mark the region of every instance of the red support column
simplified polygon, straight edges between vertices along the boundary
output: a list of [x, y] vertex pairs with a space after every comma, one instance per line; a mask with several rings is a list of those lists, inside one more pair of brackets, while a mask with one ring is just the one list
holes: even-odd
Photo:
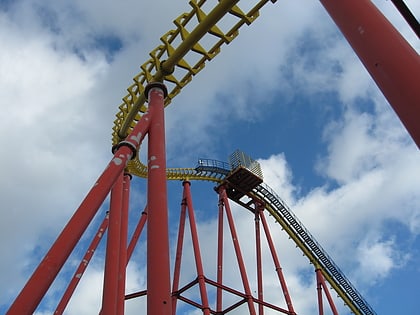
[[255, 315], [256, 313], [254, 305], [251, 291], [246, 271], [245, 266], [241, 252], [235, 227], [233, 218], [227, 196], [225, 187], [221, 186], [219, 189], [219, 193], [226, 211], [227, 218], [231, 233], [232, 239], [237, 260], [244, 288], [245, 294], [247, 297], [247, 301], [250, 315]]
[[130, 187], [131, 175], [127, 174], [124, 174], [123, 183], [122, 205], [121, 212], [121, 222], [120, 237], [119, 260], [118, 287], [117, 304], [117, 315], [124, 315], [125, 299], [125, 288], [126, 276], [127, 256], [128, 222], [129, 201], [130, 191]]
[[150, 121], [149, 117], [151, 114], [145, 113], [125, 141], [121, 142], [118, 146], [111, 161], [100, 176], [58, 237], [50, 249], [32, 275], [7, 312], [6, 315], [28, 315], [33, 314], [42, 299], [65, 262], [108, 194], [117, 178], [121, 174], [127, 163], [133, 156], [149, 127]]
[[92, 257], [104, 234], [107, 229], [108, 225], [109, 218], [109, 214], [107, 213], [96, 233], [86, 252], [74, 274], [68, 286], [56, 308], [54, 315], [61, 315], [64, 311], [74, 292]]
[[[326, 285], [324, 277], [323, 277], [321, 269], [318, 268], [315, 270], [316, 274], [317, 282], [317, 286], [322, 286], [322, 288], [323, 288], [328, 301], [333, 315], [338, 315], [338, 312], [335, 306], [334, 302]], [[322, 307], [322, 296], [321, 299], [321, 303], [320, 307]], [[322, 291], [318, 289], [318, 293]], [[318, 301], [320, 298], [318, 294], [318, 296]]]
[[147, 220], [147, 206], [146, 206], [143, 211], [140, 218], [138, 223], [132, 236], [129, 244], [127, 248], [127, 265], [129, 261], [136, 245]]
[[290, 314], [296, 314], [294, 310], [290, 295], [287, 286], [277, 254], [275, 248], [267, 222], [264, 214], [263, 209], [264, 209], [262, 205], [257, 205], [257, 209], [259, 209], [261, 219], [266, 236], [266, 237], [271, 253], [276, 270], [281, 286], [285, 299]]
[[[258, 299], [263, 302], [263, 282], [262, 261], [261, 239], [260, 236], [260, 217], [258, 207], [255, 211], [255, 223], [256, 245], [256, 249], [257, 271], [257, 289]], [[263, 304], [259, 303], [258, 307], [259, 311], [259, 315], [263, 315], [264, 311], [264, 309]]]
[[223, 229], [223, 211], [224, 209], [223, 200], [219, 194], [218, 211], [218, 244], [217, 267], [217, 283], [218, 285], [216, 293], [216, 313], [222, 313], [223, 302], [222, 295], [223, 291], [221, 286], [223, 285], [223, 234], [224, 236]]
[[184, 188], [184, 194], [187, 205], [191, 233], [194, 253], [196, 265], [200, 295], [202, 303], [202, 310], [204, 315], [210, 315], [210, 311], [208, 298], [207, 291], [205, 285], [205, 280], [199, 244], [198, 235], [195, 218], [194, 210], [192, 202], [191, 192], [190, 187], [190, 182], [184, 180], [183, 184]]
[[180, 216], [178, 233], [176, 253], [174, 268], [173, 282], [172, 287], [172, 315], [176, 314], [177, 297], [176, 292], [178, 291], [179, 287], [180, 272], [182, 255], [183, 244], [185, 227], [186, 215], [186, 210], [187, 204], [185, 198], [183, 197], [181, 205], [181, 209]]
[[417, 53], [376, 7], [370, 0], [319, 0], [323, 5], [348, 41], [368, 71], [403, 123], [419, 148], [420, 146], [420, 126], [419, 122], [420, 112], [420, 91], [419, 87], [420, 77], [420, 58]]
[[322, 288], [321, 282], [320, 282], [318, 278], [318, 274], [316, 270], [317, 282], [317, 289], [318, 307], [318, 311], [319, 315], [324, 315], [323, 305]]
[[148, 203], [147, 252], [147, 306], [148, 314], [171, 315], [171, 300], [170, 279], [168, 222], [166, 170], [165, 136], [164, 119], [164, 99], [166, 95], [166, 87], [161, 83], [156, 82], [148, 85], [145, 92], [148, 97], [149, 105], [149, 109], [153, 110], [152, 119], [148, 135], [148, 191], [147, 195]]
[[117, 314], [118, 279], [119, 269], [120, 240], [122, 199], [123, 191], [123, 173], [121, 173], [111, 191], [109, 226], [108, 230], [105, 262], [103, 292], [101, 315], [113, 315]]

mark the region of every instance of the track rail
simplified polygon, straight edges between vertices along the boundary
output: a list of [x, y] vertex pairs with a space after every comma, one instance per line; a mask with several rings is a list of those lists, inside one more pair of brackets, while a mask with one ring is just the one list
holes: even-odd
[[324, 276], [338, 294], [355, 314], [375, 315], [376, 314], [362, 296], [351, 283], [344, 274], [327, 253], [282, 200], [268, 185], [262, 183], [253, 190], [253, 194], [264, 201], [265, 207], [276, 220], [295, 242], [297, 245], [309, 259], [314, 264], [315, 268], [320, 268]]

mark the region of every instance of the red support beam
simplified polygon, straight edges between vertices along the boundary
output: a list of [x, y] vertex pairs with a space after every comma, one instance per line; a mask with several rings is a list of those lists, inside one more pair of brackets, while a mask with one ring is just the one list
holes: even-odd
[[417, 145], [420, 149], [420, 90], [419, 86], [420, 78], [420, 58], [418, 54], [376, 7], [370, 0], [319, 0], [322, 4], [339, 28], [384, 95], [387, 99]]
[[125, 301], [125, 288], [126, 278], [127, 254], [128, 225], [129, 200], [130, 192], [130, 187], [131, 175], [127, 174], [124, 174], [123, 183], [122, 205], [121, 212], [121, 223], [120, 236], [119, 259], [118, 286], [117, 305], [117, 315], [124, 315]]
[[120, 246], [122, 198], [123, 192], [123, 173], [121, 173], [111, 191], [110, 209], [109, 216], [109, 226], [108, 230], [106, 252], [104, 274], [102, 305], [101, 315], [113, 315], [117, 314], [118, 279], [120, 259], [119, 261]]
[[265, 216], [263, 210], [263, 206], [257, 204], [256, 207], [260, 214], [261, 222], [262, 222], [266, 237], [270, 250], [272, 257], [276, 270], [280, 283], [285, 299], [288, 310], [291, 314], [296, 314], [293, 306], [292, 302], [287, 286], [278, 257], [271, 235]]
[[186, 216], [186, 210], [187, 204], [185, 198], [183, 197], [181, 205], [181, 209], [180, 216], [178, 232], [177, 244], [175, 260], [174, 269], [173, 281], [172, 286], [172, 315], [176, 315], [176, 308], [178, 297], [179, 284], [181, 265], [184, 236]]
[[[261, 239], [260, 234], [260, 217], [259, 212], [257, 209], [255, 212], [255, 225], [256, 245], [256, 249], [257, 271], [257, 291], [258, 299], [263, 302], [263, 280], [262, 259]], [[259, 315], [263, 315], [264, 313], [264, 309], [263, 305], [259, 302], [258, 309]]]
[[209, 305], [208, 296], [205, 284], [204, 270], [203, 268], [200, 249], [199, 244], [198, 234], [196, 224], [194, 211], [191, 194], [190, 183], [191, 182], [185, 181], [183, 182], [184, 190], [184, 199], [186, 200], [189, 220], [195, 260], [198, 279], [198, 282], [202, 304], [202, 310], [204, 315], [210, 315], [210, 309]]
[[225, 187], [220, 185], [218, 192], [219, 192], [219, 198], [223, 203], [224, 209], [225, 207], [227, 219], [230, 230], [234, 248], [237, 259], [238, 264], [243, 285], [250, 315], [256, 315], [255, 307], [254, 305], [251, 291], [247, 275], [244, 262], [241, 251], [236, 230], [232, 213], [230, 207]]
[[216, 312], [221, 314], [223, 305], [223, 291], [222, 287], [223, 283], [223, 234], [224, 236], [223, 229], [223, 218], [224, 218], [223, 214], [224, 210], [223, 201], [219, 196], [218, 209], [218, 243], [217, 266], [217, 280], [216, 303]]
[[318, 314], [320, 315], [324, 315], [323, 303], [322, 290], [322, 286], [320, 281], [318, 281], [318, 273], [317, 275], [317, 290], [318, 308]]
[[74, 274], [67, 288], [57, 306], [55, 312], [54, 310], [54, 315], [61, 315], [64, 311], [74, 292], [92, 257], [104, 234], [107, 229], [109, 220], [109, 214], [107, 213], [96, 233], [87, 250]]
[[171, 315], [171, 297], [170, 278], [168, 220], [167, 197], [166, 168], [165, 137], [164, 114], [164, 100], [167, 94], [166, 87], [161, 83], [156, 82], [148, 85], [145, 91], [149, 104], [149, 110], [153, 111], [148, 136], [148, 181], [147, 185], [148, 215], [147, 242], [147, 310], [148, 314]]
[[6, 315], [28, 315], [33, 314], [44, 296], [86, 229], [111, 189], [114, 183], [138, 148], [146, 133], [149, 128], [151, 112], [149, 109], [149, 112], [144, 114], [125, 141], [121, 142], [117, 147], [112, 159], [82, 202], [36, 269], [7, 312]]
[[127, 249], [127, 265], [131, 257], [133, 252], [140, 236], [143, 230], [145, 224], [147, 220], [147, 206], [146, 206], [140, 217], [139, 221], [133, 233], [128, 246]]
[[323, 275], [321, 269], [318, 268], [315, 270], [316, 274], [318, 293], [318, 300], [320, 303], [320, 315], [322, 315], [321, 312], [323, 313], [323, 310], [321, 310], [322, 304], [322, 296], [320, 297], [321, 292], [322, 292], [321, 288], [323, 288], [329, 304], [333, 315], [338, 315], [338, 312], [335, 305], [327, 286]]

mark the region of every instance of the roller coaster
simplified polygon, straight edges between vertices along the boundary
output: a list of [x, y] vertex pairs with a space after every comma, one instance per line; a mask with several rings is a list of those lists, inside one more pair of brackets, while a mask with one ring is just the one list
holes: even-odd
[[[37, 307], [107, 196], [111, 192], [110, 211], [101, 224], [54, 314], [62, 314], [95, 249], [107, 229], [107, 237], [102, 307], [99, 314], [124, 314], [124, 300], [147, 295], [147, 314], [177, 314], [177, 301], [182, 301], [206, 314], [226, 314], [246, 303], [250, 314], [263, 314], [265, 309], [286, 314], [300, 314], [294, 310], [263, 212], [269, 213], [314, 266], [317, 277], [319, 314], [323, 315], [322, 290], [325, 292], [333, 314], [338, 314], [325, 282], [329, 284], [353, 313], [371, 315], [374, 311], [321, 246], [277, 194], [263, 182], [263, 177], [258, 163], [240, 151], [234, 152], [229, 163], [201, 158], [195, 168], [167, 168], [165, 155], [164, 110], [189, 82], [214, 58], [220, 53], [223, 46], [229, 44], [237, 37], [242, 26], [251, 24], [259, 17], [261, 8], [274, 0], [255, 1], [249, 10], [242, 10], [240, 1], [224, 0], [216, 1], [190, 0], [191, 11], [182, 14], [174, 20], [175, 27], [160, 38], [161, 44], [150, 52], [150, 59], [141, 65], [141, 72], [134, 77], [134, 83], [129, 86], [117, 113], [112, 132], [113, 157], [7, 312], [10, 315], [32, 314]], [[323, 5], [348, 41], [388, 100], [416, 143], [420, 146], [420, 126], [417, 120], [419, 114], [420, 92], [417, 85], [420, 80], [420, 57], [369, 0], [351, 1], [320, 0]], [[258, 297], [251, 293], [232, 217], [228, 199], [255, 214], [255, 222], [262, 221], [286, 303], [287, 309], [265, 302], [263, 294], [262, 275], [258, 267]], [[203, 270], [189, 185], [194, 180], [214, 182], [219, 196], [218, 269], [216, 281], [209, 279]], [[185, 183], [172, 286], [170, 274], [167, 199], [167, 180], [179, 180]], [[133, 294], [125, 294], [125, 270], [133, 249], [147, 221], [147, 289]], [[225, 211], [227, 216], [243, 285], [243, 292], [224, 285], [222, 272], [223, 260], [222, 216]], [[147, 179], [147, 204], [127, 248], [128, 203], [131, 175]], [[198, 278], [181, 288], [179, 280], [184, 228], [187, 212], [190, 223]], [[147, 165], [141, 162], [139, 151], [142, 140], [148, 135]], [[196, 285], [200, 288], [200, 303], [182, 294]], [[240, 297], [239, 301], [227, 306], [222, 303], [223, 291]], [[216, 307], [210, 303], [207, 289], [210, 285], [216, 289]], [[259, 226], [256, 222], [257, 265], [261, 265], [259, 234]], [[375, 36], [380, 31], [387, 36]], [[400, 56], [404, 56], [404, 62], [400, 63]]]

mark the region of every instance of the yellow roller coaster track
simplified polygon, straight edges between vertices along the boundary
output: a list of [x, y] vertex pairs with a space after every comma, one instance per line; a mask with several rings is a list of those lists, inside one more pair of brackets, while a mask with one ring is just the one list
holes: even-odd
[[[176, 28], [169, 31], [160, 38], [162, 43], [149, 53], [150, 58], [140, 67], [142, 71], [133, 78], [134, 83], [127, 88], [128, 94], [123, 98], [123, 102], [120, 106], [114, 122], [112, 141], [114, 145], [118, 143], [126, 137], [146, 110], [144, 90], [147, 83], [159, 81], [165, 83], [169, 92], [165, 102], [165, 106], [169, 105], [174, 97], [191, 81], [193, 77], [205, 67], [206, 62], [212, 60], [221, 50], [222, 44], [229, 44], [239, 33], [239, 28], [245, 24], [250, 25], [259, 15], [259, 10], [269, 2], [275, 3], [277, 0], [260, 0], [246, 13], [236, 4], [240, 1], [227, 0], [216, 2], [217, 4], [211, 11], [205, 12], [204, 7], [207, 0], [191, 0], [189, 3], [192, 8], [190, 12], [184, 13], [174, 20]], [[137, 154], [137, 158], [129, 163], [128, 171], [134, 175], [143, 177], [147, 176], [147, 167], [140, 162]], [[184, 179], [177, 176], [184, 173], [174, 169], [168, 169], [168, 179]], [[206, 180], [202, 177], [195, 178], [191, 177], [190, 179]]]
[[[207, 0], [192, 0], [188, 2], [192, 8], [190, 12], [184, 13], [174, 20], [176, 28], [169, 31], [160, 38], [162, 43], [149, 53], [150, 57], [141, 67], [141, 72], [133, 78], [134, 83], [127, 88], [128, 93], [119, 108], [113, 128], [112, 141], [114, 145], [125, 139], [147, 109], [144, 91], [147, 84], [151, 82], [163, 82], [168, 88], [169, 93], [165, 101], [165, 106], [169, 105], [174, 97], [205, 67], [206, 62], [211, 60], [220, 53], [222, 44], [229, 44], [239, 33], [239, 28], [245, 24], [250, 25], [259, 15], [259, 10], [270, 1], [275, 4], [276, 0], [264, 0], [256, 1], [254, 6], [246, 14], [237, 4], [240, 0], [225, 0], [217, 1], [213, 9], [207, 12], [204, 8]], [[260, 200], [264, 203], [265, 207], [288, 234], [316, 268], [320, 268], [324, 276], [351, 311], [358, 315], [375, 313], [332, 261], [329, 257], [277, 195], [267, 185], [260, 185], [250, 193], [250, 197]], [[221, 183], [230, 170], [217, 161], [213, 161], [211, 165], [200, 165], [195, 168], [167, 168], [167, 176], [168, 180], [204, 180]], [[141, 177], [147, 177], [147, 166], [141, 162], [137, 153], [136, 158], [129, 162], [127, 169], [129, 173]]]

